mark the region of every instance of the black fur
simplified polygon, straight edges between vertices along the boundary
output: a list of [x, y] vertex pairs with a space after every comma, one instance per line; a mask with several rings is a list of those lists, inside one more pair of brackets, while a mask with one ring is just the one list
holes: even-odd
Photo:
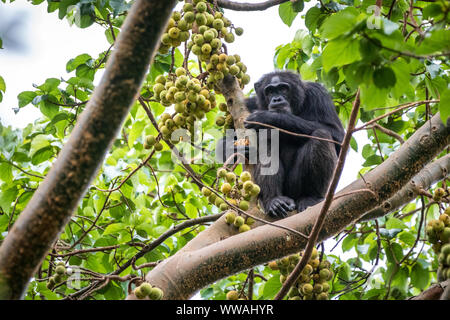
[[[261, 188], [259, 199], [266, 213], [275, 217], [285, 217], [289, 211], [296, 209], [300, 212], [313, 205], [323, 200], [331, 178], [340, 149], [340, 145], [314, 139], [295, 136], [285, 133], [279, 132], [279, 153], [280, 157], [279, 168], [275, 175], [262, 175], [261, 170], [266, 165], [259, 163], [255, 165], [253, 175], [254, 180]], [[297, 74], [287, 71], [277, 71], [264, 75], [255, 85], [256, 97], [247, 99], [248, 108], [251, 113], [247, 120], [271, 125], [292, 132], [320, 137], [342, 142], [344, 135], [344, 130], [335, 110], [335, 107], [329, 94], [320, 84], [316, 83], [301, 81]], [[226, 149], [233, 137], [229, 136], [219, 141], [218, 155], [218, 160], [226, 160], [222, 151], [235, 152]], [[246, 128], [258, 130], [268, 128], [260, 125], [245, 123]]]

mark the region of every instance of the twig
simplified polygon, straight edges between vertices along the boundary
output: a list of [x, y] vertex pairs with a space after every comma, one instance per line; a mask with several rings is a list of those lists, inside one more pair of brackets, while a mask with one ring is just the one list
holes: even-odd
[[[78, 240], [74, 242], [71, 246], [71, 250], [72, 249], [83, 240], [86, 235], [91, 231], [96, 224], [106, 207], [110, 196], [113, 191], [109, 191], [107, 196], [101, 209], [94, 221], [88, 229], [80, 236]], [[112, 184], [114, 185], [117, 180], [118, 179], [115, 179]]]
[[278, 130], [281, 132], [291, 135], [301, 137], [309, 138], [317, 140], [329, 142], [342, 146], [343, 145], [339, 142], [331, 139], [322, 138], [320, 137], [303, 134], [296, 133], [268, 124], [259, 122], [251, 121], [244, 120], [244, 123], [260, 125], [261, 126], [267, 127]]
[[25, 174], [42, 179], [44, 179], [44, 177], [39, 175], [27, 172], [23, 169], [16, 165], [12, 162], [8, 160], [4, 159], [0, 159], [0, 162], [5, 162], [9, 164]]
[[[450, 56], [450, 52], [445, 52], [438, 54], [424, 56], [418, 55], [405, 51], [401, 51], [391, 48], [384, 46], [370, 37], [366, 34], [362, 32], [362, 36], [368, 40], [375, 45], [383, 49], [399, 54], [399, 55], [411, 57], [417, 59], [430, 59], [435, 58], [441, 56]], [[406, 24], [407, 23], [403, 24], [406, 25]]]
[[403, 263], [410, 255], [413, 251], [417, 244], [420, 238], [422, 228], [424, 220], [425, 214], [425, 207], [426, 209], [425, 203], [424, 196], [422, 196], [420, 197], [422, 206], [421, 210], [421, 214], [420, 218], [419, 227], [417, 232], [417, 236], [415, 241], [413, 245], [406, 255], [405, 255], [399, 263], [399, 265]]
[[274, 300], [280, 300], [284, 298], [291, 286], [295, 283], [301, 272], [310, 258], [313, 249], [325, 220], [326, 214], [333, 200], [334, 194], [340, 178], [343, 169], [346, 156], [349, 148], [353, 130], [356, 122], [360, 104], [360, 91], [358, 89], [353, 106], [350, 117], [347, 131], [343, 140], [342, 147], [333, 175], [333, 177], [329, 186], [325, 199], [318, 217], [309, 236], [303, 256], [292, 272], [288, 277], [280, 290], [275, 297]]
[[429, 100], [406, 103], [400, 105], [394, 110], [378, 117], [374, 119], [367, 122], [363, 125], [354, 129], [353, 132], [356, 132], [360, 130], [364, 129], [370, 125], [401, 110], [415, 106], [427, 103], [437, 103], [441, 100], [437, 99], [435, 100]]
[[371, 127], [371, 128], [375, 128], [384, 133], [396, 139], [402, 144], [404, 143], [404, 140], [400, 135], [393, 131], [379, 125], [380, 124], [374, 123]]

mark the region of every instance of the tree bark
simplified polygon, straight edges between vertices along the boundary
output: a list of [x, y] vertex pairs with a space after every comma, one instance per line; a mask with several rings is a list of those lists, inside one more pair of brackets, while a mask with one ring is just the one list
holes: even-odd
[[[258, 265], [299, 251], [305, 246], [306, 240], [285, 230], [269, 225], [265, 225], [198, 249], [193, 251], [181, 252], [164, 261], [147, 274], [146, 280], [164, 291], [164, 299], [187, 299], [203, 287], [220, 279]], [[352, 194], [336, 199], [332, 204], [326, 217], [324, 226], [319, 236], [319, 242], [331, 237], [342, 231], [346, 227], [361, 218], [364, 213], [390, 198], [407, 183], [430, 161], [450, 143], [450, 128], [442, 123], [438, 114], [424, 125], [384, 162], [365, 176], [364, 180], [358, 179], [336, 195], [346, 194], [352, 191], [370, 188], [376, 196], [369, 192]], [[308, 234], [317, 218], [322, 204], [320, 203], [299, 214], [280, 220], [276, 224], [287, 226], [300, 232]], [[128, 299], [133, 299], [134, 295], [130, 295]], [[224, 222], [221, 218], [216, 223]]]
[[95, 90], [93, 95], [79, 119], [68, 141], [60, 152], [57, 160], [41, 185], [17, 220], [0, 248], [0, 299], [18, 299], [22, 297], [28, 282], [69, 219], [99, 169], [127, 114], [138, 93], [147, 70], [160, 42], [160, 38], [177, 0], [159, 1], [137, 0], [127, 18], [101, 82]]
[[450, 171], [450, 155], [446, 155], [429, 164], [422, 170], [403, 188], [392, 197], [386, 201], [380, 206], [377, 207], [363, 215], [359, 222], [367, 221], [385, 216], [387, 214], [410, 202], [419, 195], [420, 188], [426, 190], [433, 184], [446, 178]]
[[450, 279], [445, 281], [444, 282], [435, 284], [430, 287], [417, 296], [410, 298], [409, 300], [447, 300], [450, 298], [448, 297], [443, 297], [446, 299], [442, 299], [442, 296], [449, 290], [450, 286]]

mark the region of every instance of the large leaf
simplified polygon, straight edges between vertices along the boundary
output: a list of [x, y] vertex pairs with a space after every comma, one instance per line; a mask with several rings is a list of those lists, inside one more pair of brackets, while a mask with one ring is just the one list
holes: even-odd
[[286, 2], [279, 5], [279, 15], [281, 19], [284, 23], [290, 27], [292, 23], [299, 13], [295, 11], [294, 10], [291, 2]]
[[427, 268], [423, 268], [419, 263], [415, 263], [411, 271], [411, 284], [415, 287], [421, 290], [425, 289], [428, 285], [430, 278], [430, 272]]
[[435, 30], [428, 36], [424, 40], [416, 50], [416, 53], [425, 55], [440, 52], [450, 52], [450, 30]]
[[75, 58], [72, 59], [67, 62], [66, 67], [66, 71], [69, 72], [73, 71], [74, 70], [80, 65], [85, 63], [92, 58], [89, 54], [83, 54], [79, 55]]
[[279, 276], [276, 274], [267, 281], [265, 282], [264, 286], [263, 295], [265, 299], [272, 299], [277, 293], [280, 289], [281, 287], [281, 283], [279, 279]]
[[31, 91], [22, 91], [18, 96], [18, 102], [19, 108], [21, 108], [27, 105], [33, 101], [33, 100], [37, 95], [35, 92]]
[[322, 14], [320, 9], [317, 7], [311, 7], [307, 12], [305, 18], [305, 26], [312, 32], [316, 29], [318, 22]]
[[321, 28], [321, 33], [323, 37], [329, 39], [333, 39], [341, 35], [350, 31], [354, 28], [357, 21], [358, 10], [352, 7], [347, 7], [347, 8], [331, 16], [325, 20]]
[[328, 72], [331, 68], [335, 67], [339, 67], [357, 61], [361, 59], [359, 48], [359, 44], [358, 40], [352, 39], [336, 39], [328, 43], [323, 52], [322, 58], [322, 62], [325, 72]]
[[387, 67], [382, 67], [374, 71], [373, 76], [373, 80], [375, 85], [380, 88], [389, 88], [394, 86], [396, 82], [396, 77], [394, 72], [391, 68]]
[[444, 124], [446, 124], [448, 119], [450, 116], [450, 89], [447, 88], [441, 95], [440, 97], [440, 101], [439, 106], [440, 116]]
[[0, 77], [0, 91], [3, 91], [3, 93], [6, 89], [6, 85], [3, 77], [1, 75]]

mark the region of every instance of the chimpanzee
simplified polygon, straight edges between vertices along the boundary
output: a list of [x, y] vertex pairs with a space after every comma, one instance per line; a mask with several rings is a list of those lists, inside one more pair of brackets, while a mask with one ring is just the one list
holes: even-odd
[[[245, 123], [246, 129], [271, 129], [255, 122], [266, 124], [295, 133], [308, 135], [333, 140], [337, 143], [297, 136], [279, 130], [279, 164], [278, 171], [271, 175], [263, 175], [261, 169], [266, 165], [258, 162], [254, 167], [253, 175], [255, 183], [259, 185], [261, 190], [259, 198], [265, 212], [272, 217], [282, 218], [295, 209], [299, 212], [323, 200], [327, 190], [340, 150], [340, 145], [345, 133], [330, 95], [320, 84], [301, 80], [298, 74], [288, 71], [276, 71], [265, 75], [254, 85], [256, 97], [249, 98], [246, 102], [251, 113], [246, 120], [254, 123]], [[228, 136], [219, 141], [220, 149], [232, 154], [235, 149], [229, 150], [234, 145]], [[226, 160], [225, 155], [218, 153], [217, 158], [222, 161]]]

